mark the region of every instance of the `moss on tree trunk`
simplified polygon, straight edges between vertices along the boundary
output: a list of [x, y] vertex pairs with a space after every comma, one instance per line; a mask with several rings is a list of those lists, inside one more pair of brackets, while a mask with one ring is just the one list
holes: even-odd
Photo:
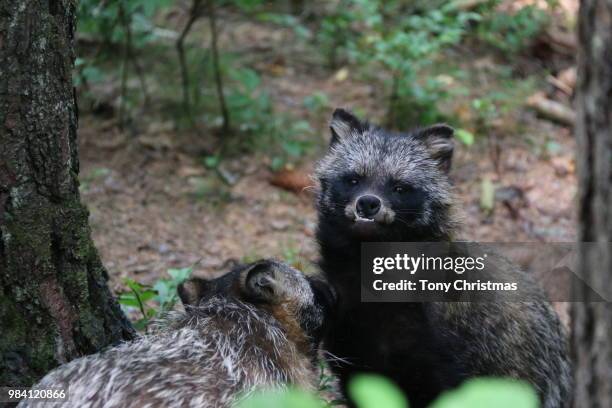
[[106, 346], [132, 337], [134, 332], [107, 287], [108, 277], [91, 239], [86, 208], [81, 204], [78, 190], [77, 111], [72, 83], [76, 2], [71, 0], [20, 0], [0, 2], [0, 328], [0, 385], [30, 385], [54, 367], [81, 355], [95, 352]]

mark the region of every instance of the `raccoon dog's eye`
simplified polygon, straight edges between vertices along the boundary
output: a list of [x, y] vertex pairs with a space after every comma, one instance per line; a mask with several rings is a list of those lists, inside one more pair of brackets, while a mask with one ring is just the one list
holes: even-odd
[[393, 191], [400, 194], [409, 191], [409, 188], [405, 186], [401, 185], [397, 185], [393, 187]]
[[345, 182], [349, 185], [351, 186], [355, 186], [359, 184], [360, 182], [360, 178], [354, 175], [350, 175], [345, 178]]

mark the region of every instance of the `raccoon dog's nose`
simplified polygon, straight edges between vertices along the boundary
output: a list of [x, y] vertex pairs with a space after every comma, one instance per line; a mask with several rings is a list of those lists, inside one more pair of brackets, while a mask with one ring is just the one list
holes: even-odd
[[357, 214], [361, 217], [367, 218], [371, 218], [375, 216], [379, 211], [382, 205], [381, 201], [378, 197], [371, 195], [365, 195], [358, 198], [356, 205]]

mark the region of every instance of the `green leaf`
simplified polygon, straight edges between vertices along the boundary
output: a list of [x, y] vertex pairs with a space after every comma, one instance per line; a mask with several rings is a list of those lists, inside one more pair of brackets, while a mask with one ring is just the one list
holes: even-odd
[[315, 396], [306, 392], [294, 389], [288, 389], [290, 390], [276, 391], [266, 391], [252, 395], [239, 403], [237, 408], [320, 408], [324, 408], [325, 406], [322, 401]]
[[177, 285], [181, 283], [190, 277], [191, 273], [192, 273], [193, 267], [184, 267], [186, 268], [172, 269], [168, 269], [168, 273], [172, 278], [175, 284]]
[[545, 146], [547, 153], [552, 156], [554, 156], [558, 155], [562, 152], [563, 148], [558, 142], [552, 140], [548, 140]]
[[159, 280], [154, 284], [153, 288], [157, 293], [157, 300], [161, 303], [165, 303], [169, 301], [171, 299], [172, 295], [168, 281], [164, 280]]
[[455, 132], [455, 136], [459, 141], [468, 146], [474, 145], [473, 144], [475, 139], [474, 134], [464, 129], [457, 129]]
[[127, 306], [135, 308], [139, 308], [140, 304], [135, 296], [132, 292], [127, 292], [119, 294], [118, 301], [121, 305]]
[[499, 408], [535, 408], [539, 407], [539, 399], [533, 388], [527, 384], [516, 380], [492, 378], [478, 378], [467, 381], [456, 390], [449, 391], [441, 395], [429, 408], [488, 408], [492, 407]]
[[241, 83], [244, 85], [247, 91], [251, 92], [255, 90], [260, 84], [261, 80], [258, 74], [254, 70], [248, 69], [244, 69], [239, 71], [240, 75], [239, 75]]
[[282, 144], [282, 146], [286, 153], [294, 157], [298, 157], [302, 155], [304, 151], [304, 149], [302, 145], [299, 141], [288, 141]]
[[272, 171], [278, 171], [284, 166], [285, 162], [285, 161], [282, 157], [276, 156], [272, 159], [270, 167], [271, 166]]
[[133, 326], [135, 327], [137, 331], [143, 331], [147, 328], [148, 324], [148, 319], [143, 319], [140, 319], [135, 322], [133, 322]]
[[409, 404], [399, 388], [389, 380], [381, 376], [375, 375], [367, 375], [363, 374], [357, 376], [349, 383], [348, 390], [350, 396], [356, 403], [359, 408], [407, 408]]
[[212, 169], [217, 167], [221, 161], [219, 156], [215, 155], [211, 156], [208, 156], [204, 158], [204, 163], [206, 167]]
[[308, 133], [312, 131], [312, 129], [307, 121], [296, 121], [292, 126], [292, 132], [295, 133]]

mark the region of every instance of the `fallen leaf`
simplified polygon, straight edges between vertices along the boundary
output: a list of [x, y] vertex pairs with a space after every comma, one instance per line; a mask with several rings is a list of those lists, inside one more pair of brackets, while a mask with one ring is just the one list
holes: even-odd
[[481, 209], [489, 214], [493, 212], [495, 200], [495, 188], [493, 182], [488, 178], [483, 178], [481, 184], [480, 205]]
[[294, 170], [284, 169], [274, 174], [270, 180], [270, 183], [275, 186], [299, 194], [305, 192], [310, 192], [315, 185], [308, 174], [299, 170]]
[[333, 78], [335, 82], [341, 82], [345, 81], [348, 77], [349, 76], [349, 72], [348, 68], [344, 67], [340, 69], [335, 73]]

